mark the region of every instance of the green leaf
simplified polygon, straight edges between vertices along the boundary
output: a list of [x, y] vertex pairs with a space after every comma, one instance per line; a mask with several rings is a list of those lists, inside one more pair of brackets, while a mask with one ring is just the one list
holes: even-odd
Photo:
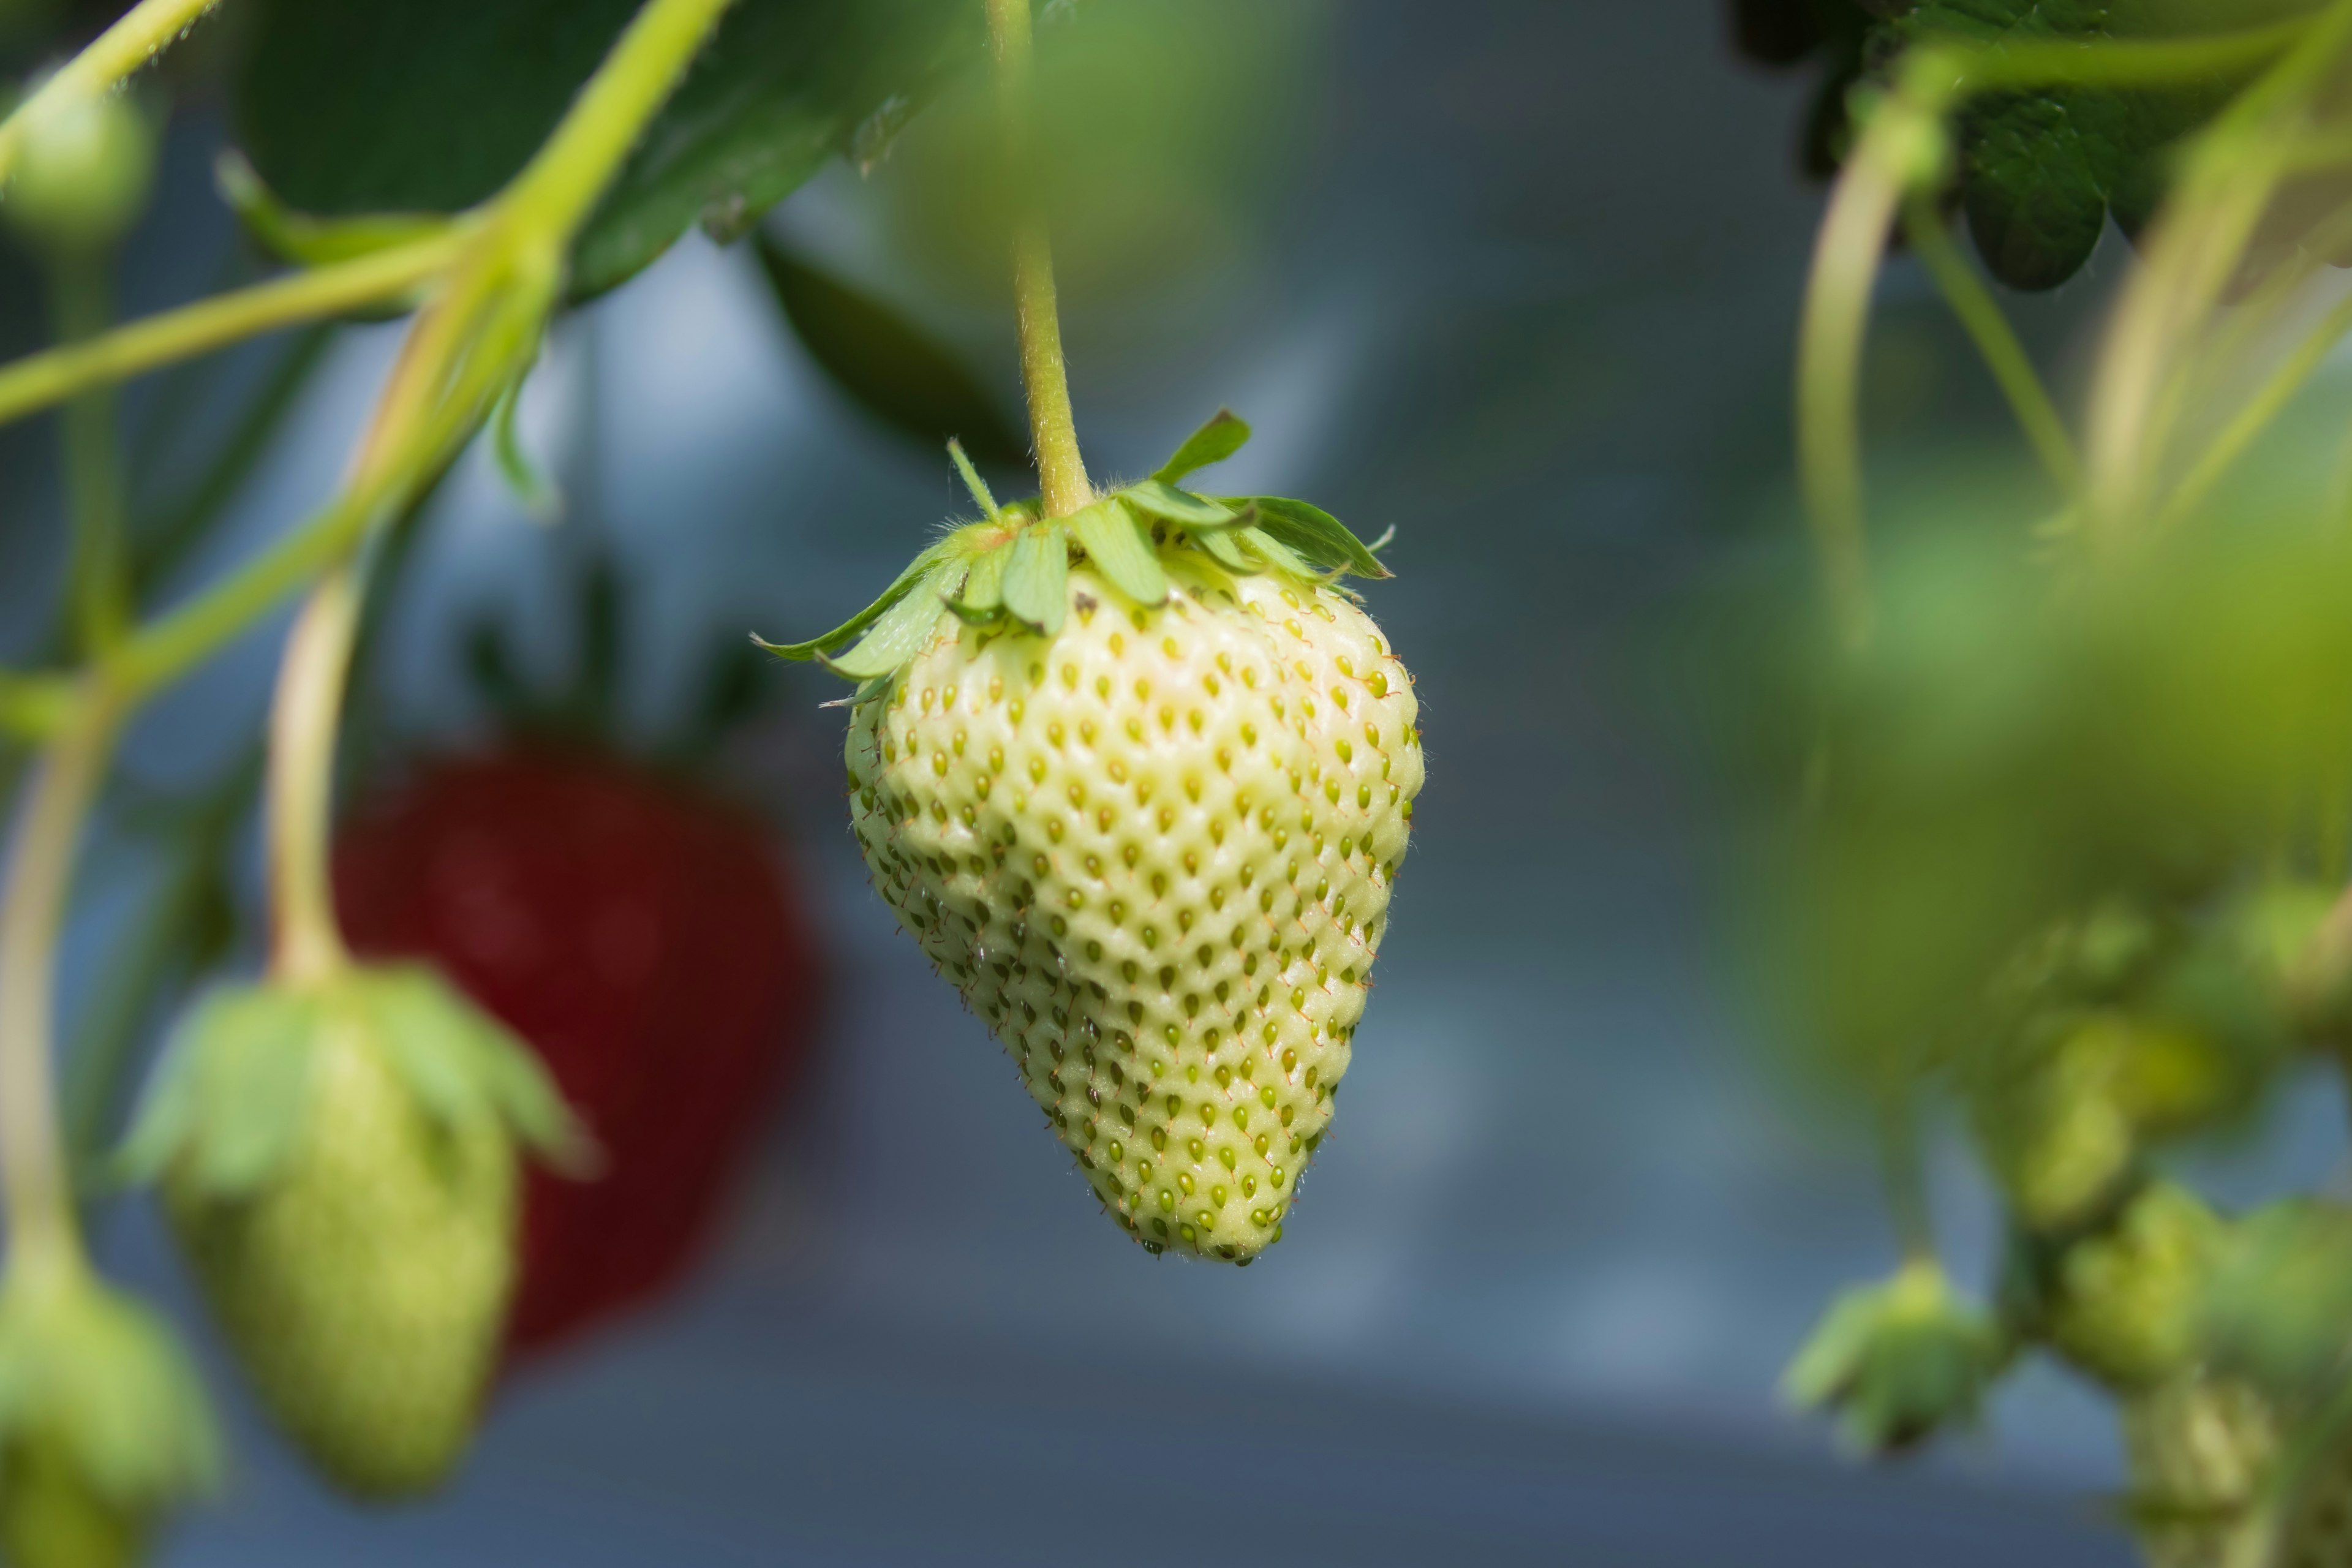
[[856, 616], [816, 638], [798, 644], [779, 645], [753, 637], [760, 647], [779, 657], [799, 662], [822, 658], [824, 650], [843, 645], [878, 621], [936, 567], [959, 549], [957, 534], [939, 539], [921, 552], [877, 598]]
[[978, 462], [1002, 468], [1020, 467], [1026, 463], [1026, 438], [1007, 421], [999, 405], [957, 358], [882, 303], [798, 258], [764, 233], [754, 243], [783, 314], [812, 359], [851, 401], [885, 425], [931, 447], [953, 438]]
[[951, 602], [969, 617], [986, 617], [1000, 612], [1003, 605], [1002, 586], [1005, 570], [1011, 557], [1010, 545], [989, 551], [974, 559], [962, 586]]
[[215, 1195], [232, 1196], [251, 1191], [278, 1169], [300, 1135], [319, 1015], [310, 998], [265, 984], [216, 990], [194, 1010], [170, 1047], [171, 1054], [119, 1163], [131, 1180], [150, 1180], [184, 1157], [194, 1182]]
[[1234, 531], [1235, 541], [1249, 550], [1265, 565], [1295, 577], [1312, 577], [1318, 574], [1312, 566], [1264, 530], [1254, 526]]
[[1283, 497], [1227, 498], [1227, 505], [1256, 508], [1258, 530], [1321, 566], [1343, 569], [1370, 578], [1385, 578], [1391, 574], [1356, 535], [1330, 514], [1308, 503]]
[[1010, 547], [1001, 591], [1006, 610], [1050, 637], [1059, 633], [1066, 616], [1067, 543], [1063, 527], [1057, 521], [1025, 528]]
[[364, 971], [350, 975], [338, 989], [337, 1001], [367, 1030], [428, 1117], [446, 1127], [478, 1120], [489, 1109], [471, 1051], [477, 1026], [469, 1006], [460, 1002], [426, 970], [403, 966]]
[[1146, 513], [1193, 528], [1213, 527], [1233, 524], [1236, 514], [1224, 504], [1182, 490], [1156, 478], [1142, 480], [1118, 492], [1119, 497]]
[[1251, 436], [1251, 427], [1229, 410], [1223, 409], [1190, 437], [1171, 458], [1152, 477], [1156, 481], [1172, 486], [1191, 473], [1230, 458], [1244, 445]]
[[[2126, 230], [2136, 230], [2160, 201], [2171, 147], [2211, 116], [2238, 84], [2220, 78], [2165, 90], [2067, 88], [1983, 96], [1970, 102], [1958, 121], [1962, 200], [1978, 247], [1991, 273], [2014, 289], [2044, 289], [2066, 281], [2089, 258], [2111, 212]], [[2107, 0], [1925, 0], [1884, 26], [1887, 39], [1905, 44], [1937, 37], [1988, 46], [2011, 39], [2089, 43], [2148, 32]]]
[[920, 650], [936, 627], [943, 608], [941, 600], [953, 579], [954, 563], [938, 565], [875, 625], [870, 632], [854, 647], [837, 658], [821, 658], [821, 662], [836, 674], [860, 681], [890, 675]]
[[1116, 497], [1086, 507], [1065, 521], [1087, 555], [1112, 584], [1140, 605], [1156, 605], [1165, 600], [1168, 584], [1147, 530]]
[[947, 447], [952, 461], [968, 489], [988, 521], [999, 523], [1002, 520], [1002, 512], [989, 487], [978, 472], [965, 449], [959, 440], [950, 437]]
[[1242, 549], [1231, 531], [1220, 529], [1202, 531], [1190, 535], [1193, 542], [1230, 570], [1244, 574], [1253, 574], [1260, 569], [1259, 563]]
[[527, 375], [517, 377], [500, 396], [492, 420], [492, 448], [499, 472], [530, 518], [544, 522], [554, 521], [561, 511], [561, 498], [558, 489], [522, 447], [517, 426], [517, 411]]
[[433, 213], [374, 213], [336, 219], [321, 219], [290, 209], [274, 195], [243, 155], [232, 150], [222, 153], [215, 163], [215, 184], [223, 198], [262, 247], [281, 258], [310, 267], [352, 259], [432, 237], [449, 229], [451, 218]]
[[[251, 0], [244, 67], [233, 95], [233, 126], [261, 177], [293, 206], [327, 217], [365, 213], [460, 211], [493, 195], [539, 147], [632, 15], [639, 0], [404, 0], [392, 5]], [[575, 247], [572, 284], [576, 297], [593, 295], [634, 275], [698, 220], [721, 237], [734, 237], [839, 152], [865, 153], [955, 66], [981, 63], [982, 10], [963, 0], [740, 0], [628, 161]]]

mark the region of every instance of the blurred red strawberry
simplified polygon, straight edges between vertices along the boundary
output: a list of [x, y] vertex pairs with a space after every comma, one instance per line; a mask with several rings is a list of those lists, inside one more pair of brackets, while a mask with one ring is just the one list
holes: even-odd
[[357, 812], [338, 837], [334, 870], [338, 906], [350, 942], [364, 955], [426, 958], [535, 1047], [602, 1149], [604, 1172], [584, 1183], [531, 1171], [524, 1205], [520, 1282], [509, 1330], [509, 1356], [522, 1359], [659, 1296], [691, 1268], [782, 1092], [800, 1075], [819, 1005], [818, 962], [810, 928], [772, 837], [753, 816], [709, 795], [591, 748], [527, 743], [429, 764]]

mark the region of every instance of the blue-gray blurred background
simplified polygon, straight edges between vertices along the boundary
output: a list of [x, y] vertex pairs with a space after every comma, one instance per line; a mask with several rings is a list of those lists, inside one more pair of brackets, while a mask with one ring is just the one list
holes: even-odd
[[[1368, 600], [1420, 681], [1431, 777], [1343, 1108], [1281, 1246], [1246, 1273], [1149, 1258], [1104, 1221], [992, 1043], [867, 890], [839, 796], [836, 693], [817, 672], [777, 668], [778, 711], [737, 762], [775, 813], [823, 919], [836, 983], [814, 1079], [783, 1111], [714, 1262], [683, 1297], [509, 1385], [462, 1479], [431, 1504], [379, 1516], [338, 1504], [306, 1479], [223, 1375], [238, 1454], [228, 1496], [173, 1538], [174, 1564], [1564, 1563], [2123, 1563], [2095, 1501], [2119, 1473], [2100, 1406], [2053, 1372], [2027, 1367], [1975, 1443], [1895, 1473], [1855, 1470], [1774, 1399], [1779, 1369], [1830, 1293], [1888, 1263], [1867, 1146], [1827, 1102], [1778, 1073], [1727, 952], [1725, 818], [1699, 733], [1710, 605], [1790, 569], [1787, 388], [1797, 296], [1818, 203], [1794, 156], [1808, 83], [1739, 61], [1718, 0], [1610, 5], [1535, 0], [1277, 2], [1223, 13], [1249, 37], [1169, 65], [1174, 93], [1223, 85], [1212, 146], [1173, 125], [1158, 185], [1100, 169], [1097, 227], [1061, 236], [1078, 424], [1097, 474], [1139, 474], [1221, 403], [1257, 427], [1226, 487], [1315, 497], [1369, 535], [1393, 524], [1395, 577]], [[529, 519], [478, 453], [446, 487], [379, 652], [392, 723], [415, 747], [460, 743], [479, 719], [460, 670], [459, 628], [492, 612], [551, 670], [567, 656], [554, 565], [607, 541], [645, 619], [627, 699], [654, 731], [714, 636], [809, 634], [861, 605], [961, 500], [950, 468], [848, 404], [793, 339], [751, 251], [695, 238], [561, 328], [522, 403], [521, 430], [568, 500], [554, 530]], [[770, 233], [925, 322], [1017, 408], [998, 273], [942, 240], [940, 194], [969, 128], [948, 106], [866, 174], [836, 165], [768, 219]], [[1999, 438], [1993, 397], [1921, 281], [1899, 261], [1887, 286], [1869, 402], [1874, 439], [1922, 459]], [[400, 329], [344, 328], [310, 394], [186, 579], [193, 583], [287, 526], [331, 487]], [[239, 240], [203, 174], [226, 130], [200, 101], [173, 118], [162, 203], [123, 258], [129, 309], [184, 300], [231, 275]], [[282, 619], [258, 631], [141, 723], [126, 765], [157, 785], [210, 775], [258, 723]], [[46, 425], [6, 436], [0, 596], [13, 657], [55, 584], [58, 500]], [[153, 869], [121, 838], [93, 853], [68, 963], [70, 997], [103, 991], [102, 942]], [[2028, 335], [2069, 363], [2121, 264], [2112, 248], [2079, 280], [2021, 310]], [[129, 1279], [190, 1305], [154, 1217], [135, 1202], [109, 1212], [105, 1255]], [[1949, 1158], [1937, 1196], [1957, 1268], [1980, 1281], [1994, 1250], [1988, 1209]], [[2258, 1174], [2318, 1175], [2336, 1155], [2330, 1109], [2295, 1100]], [[8, 331], [22, 345], [40, 331], [19, 276]]]

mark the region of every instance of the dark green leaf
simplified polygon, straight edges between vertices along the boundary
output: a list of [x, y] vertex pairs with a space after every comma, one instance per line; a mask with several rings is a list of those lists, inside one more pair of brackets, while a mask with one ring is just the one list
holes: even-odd
[[1255, 507], [1258, 530], [1320, 566], [1343, 569], [1366, 577], [1383, 578], [1391, 575], [1365, 544], [1332, 515], [1307, 502], [1287, 498], [1260, 497], [1253, 498], [1227, 498], [1230, 505]]
[[755, 247], [786, 318], [813, 360], [852, 401], [886, 425], [931, 447], [953, 438], [977, 462], [996, 467], [1020, 467], [1026, 463], [1026, 438], [1005, 419], [997, 404], [957, 358], [882, 303], [797, 258], [770, 236], [761, 235]]
[[1067, 543], [1063, 528], [1055, 522], [1026, 528], [1010, 547], [1001, 591], [1007, 611], [1050, 637], [1059, 632], [1066, 616]]
[[[234, 97], [234, 128], [261, 177], [293, 207], [327, 217], [365, 213], [457, 211], [492, 195], [535, 152], [638, 6], [638, 0], [404, 0], [390, 5], [327, 4], [318, 0], [253, 0], [244, 69]], [[852, 149], [868, 121], [898, 119], [951, 68], [981, 59], [982, 9], [963, 0], [740, 0], [617, 178], [574, 248], [572, 287], [583, 298], [626, 279], [698, 221], [730, 237], [813, 174], [833, 153]]]
[[1250, 437], [1251, 427], [1229, 410], [1221, 409], [1213, 418], [1192, 434], [1169, 460], [1152, 476], [1156, 480], [1172, 486], [1195, 470], [1224, 460], [1241, 448]]
[[834, 672], [849, 679], [864, 680], [889, 675], [913, 657], [933, 633], [943, 609], [940, 600], [953, 581], [953, 564], [936, 566], [881, 619], [856, 646], [839, 657], [820, 659]]
[[1106, 578], [1140, 605], [1155, 605], [1166, 599], [1167, 581], [1147, 531], [1118, 499], [1110, 498], [1085, 508], [1065, 520], [1079, 543]]
[[1146, 513], [1194, 528], [1231, 525], [1235, 520], [1234, 512], [1223, 504], [1179, 489], [1155, 477], [1140, 481], [1118, 492], [1119, 496]]

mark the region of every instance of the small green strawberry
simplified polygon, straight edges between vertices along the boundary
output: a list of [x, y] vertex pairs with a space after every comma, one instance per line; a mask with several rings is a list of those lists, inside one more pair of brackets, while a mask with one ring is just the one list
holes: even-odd
[[1000, 509], [965, 467], [987, 521], [957, 529], [926, 550], [873, 608], [824, 637], [776, 652], [816, 659], [859, 681], [846, 751], [855, 829], [877, 888], [926, 952], [1007, 1046], [1029, 1089], [1112, 1217], [1147, 1247], [1245, 1263], [1273, 1241], [1328, 1123], [1367, 993], [1423, 769], [1411, 680], [1375, 626], [1335, 580], [1341, 571], [1386, 575], [1371, 551], [1318, 509], [1281, 498], [1205, 499], [1175, 482], [1239, 447], [1247, 426], [1221, 414], [1153, 477], [1052, 520], [1027, 503]]
[[2124, 1400], [2118, 1407], [2130, 1484], [2127, 1510], [2149, 1568], [2234, 1568], [2238, 1563], [2291, 1565], [2294, 1568], [2338, 1568], [2343, 1557], [2276, 1554], [2264, 1550], [2271, 1516], [2261, 1507], [2281, 1454], [2280, 1426], [2271, 1404], [2250, 1384], [2195, 1370]]
[[0, 1556], [15, 1568], [130, 1568], [143, 1559], [152, 1531], [172, 1508], [210, 1491], [217, 1481], [219, 1445], [202, 1389], [168, 1326], [146, 1309], [106, 1287], [76, 1260], [44, 1268], [13, 1268], [0, 1291]]
[[2229, 1226], [2192, 1193], [2170, 1182], [2150, 1181], [2138, 1190], [2104, 1224], [2088, 1233], [2056, 1241], [2027, 1236], [2015, 1247], [2005, 1297], [2014, 1319], [2074, 1365], [2117, 1393], [2146, 1391], [2192, 1368], [2200, 1360], [2202, 1304], [2217, 1265], [2231, 1243]]
[[177, 1237], [245, 1370], [279, 1424], [331, 1480], [358, 1497], [390, 1500], [431, 1489], [466, 1448], [496, 1356], [511, 1284], [517, 1205], [517, 1142], [558, 1153], [574, 1146], [568, 1115], [530, 1053], [425, 970], [348, 967], [320, 982], [222, 990], [202, 1004], [173, 1047], [124, 1155], [133, 1175], [159, 1177]]
[[1782, 1395], [1798, 1407], [1838, 1412], [1846, 1444], [1862, 1454], [1884, 1454], [1913, 1447], [1939, 1430], [1974, 1420], [1987, 1389], [2007, 1361], [2010, 1348], [1997, 1324], [1953, 1290], [1940, 1266], [1924, 1259], [1907, 1264], [1888, 1281], [1849, 1289], [1834, 1301], [1782, 1376]]

